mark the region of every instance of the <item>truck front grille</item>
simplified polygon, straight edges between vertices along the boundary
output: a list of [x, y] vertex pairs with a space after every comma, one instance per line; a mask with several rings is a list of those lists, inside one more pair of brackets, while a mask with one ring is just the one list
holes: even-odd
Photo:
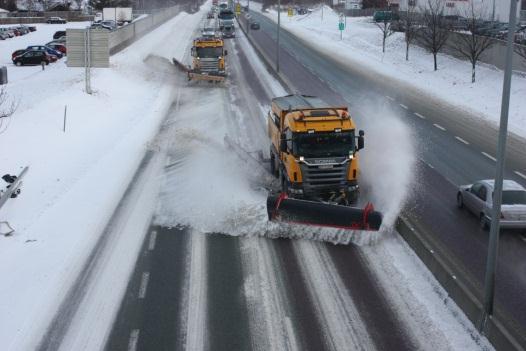
[[200, 70], [203, 72], [218, 72], [219, 70], [219, 59], [215, 58], [201, 58], [200, 61]]
[[306, 194], [314, 194], [325, 193], [339, 190], [347, 184], [347, 178], [349, 163], [348, 161], [347, 163], [329, 166], [321, 164], [313, 165], [300, 164], [300, 168], [302, 172], [303, 182], [303, 189]]

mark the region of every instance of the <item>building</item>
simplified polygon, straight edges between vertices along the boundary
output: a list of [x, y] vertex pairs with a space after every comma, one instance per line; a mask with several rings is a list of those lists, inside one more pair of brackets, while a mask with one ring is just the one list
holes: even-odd
[[[469, 17], [470, 10], [472, 2], [476, 10], [481, 17], [489, 20], [493, 19], [503, 22], [508, 22], [511, 0], [399, 0], [399, 7], [401, 11], [406, 11], [410, 4], [415, 4], [418, 12], [428, 7], [428, 3], [440, 2], [444, 3], [445, 11], [444, 11], [446, 15], [459, 15], [465, 17]], [[521, 10], [526, 12], [526, 0], [520, 0], [518, 6], [517, 13], [517, 17], [520, 18]]]
[[4, 9], [0, 8], [0, 18], [4, 18], [8, 17], [9, 11], [8, 11]]

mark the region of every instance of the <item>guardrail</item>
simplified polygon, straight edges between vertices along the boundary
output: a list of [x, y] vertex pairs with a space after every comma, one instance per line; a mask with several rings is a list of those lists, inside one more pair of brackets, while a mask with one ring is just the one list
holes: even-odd
[[[422, 230], [401, 214], [397, 219], [396, 228], [398, 232], [427, 267], [447, 292], [449, 296], [463, 311], [472, 322], [477, 325], [481, 316], [482, 306], [480, 293], [476, 293], [468, 273], [460, 269], [461, 265], [454, 262], [452, 258], [447, 255], [446, 249], [427, 239]], [[494, 315], [490, 317], [486, 327], [485, 335], [497, 350], [509, 350], [524, 351], [526, 347], [526, 336], [522, 334], [510, 319], [501, 310], [497, 305]], [[256, 52], [273, 74], [283, 85], [290, 94], [293, 90], [292, 86], [286, 77], [280, 73], [275, 71], [274, 61], [270, 59], [250, 36], [245, 35], [256, 51]], [[242, 31], [247, 34], [246, 29], [247, 19], [237, 17], [238, 23]]]

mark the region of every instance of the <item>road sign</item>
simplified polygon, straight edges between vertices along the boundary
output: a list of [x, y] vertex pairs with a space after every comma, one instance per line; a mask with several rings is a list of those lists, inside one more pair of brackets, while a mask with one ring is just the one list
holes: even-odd
[[241, 11], [241, 7], [240, 3], [237, 3], [235, 9], [236, 15], [240, 15]]
[[292, 17], [293, 15], [293, 9], [289, 7], [288, 10], [288, 17]]
[[339, 22], [339, 30], [342, 31], [345, 29], [345, 24], [343, 22]]

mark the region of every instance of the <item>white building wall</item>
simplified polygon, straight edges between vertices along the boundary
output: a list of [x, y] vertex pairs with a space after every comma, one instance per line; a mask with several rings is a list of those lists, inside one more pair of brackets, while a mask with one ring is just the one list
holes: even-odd
[[[495, 19], [504, 22], [508, 22], [509, 17], [510, 5], [513, 0], [400, 0], [400, 10], [403, 11], [407, 10], [408, 2], [414, 1], [416, 4], [417, 11], [423, 11], [423, 9], [428, 8], [429, 1], [433, 3], [437, 1], [439, 2], [443, 2], [445, 6], [445, 15], [458, 15], [466, 17], [469, 17], [471, 2], [473, 1], [476, 11], [482, 13], [484, 18], [490, 20], [492, 16], [493, 8], [493, 3], [495, 3]], [[521, 5], [519, 1], [517, 8], [517, 16], [519, 19]]]

